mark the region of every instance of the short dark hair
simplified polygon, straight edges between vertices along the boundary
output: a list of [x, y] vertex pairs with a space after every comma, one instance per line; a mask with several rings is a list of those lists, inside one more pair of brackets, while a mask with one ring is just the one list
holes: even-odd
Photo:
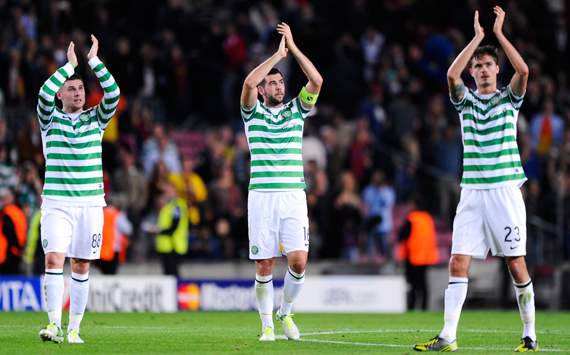
[[[270, 75], [279, 74], [283, 77], [283, 76], [282, 72], [278, 69], [274, 67], [274, 68], [271, 69], [266, 76]], [[262, 86], [265, 85], [265, 76], [262, 81], [258, 84], [258, 86]]]
[[79, 74], [75, 73], [67, 79], [66, 82], [72, 80], [81, 80], [83, 83], [83, 79]]
[[472, 65], [473, 61], [473, 60], [477, 60], [481, 58], [482, 56], [487, 55], [491, 56], [497, 65], [498, 63], [498, 50], [495, 46], [489, 45], [485, 45], [477, 48], [471, 58], [470, 62]]

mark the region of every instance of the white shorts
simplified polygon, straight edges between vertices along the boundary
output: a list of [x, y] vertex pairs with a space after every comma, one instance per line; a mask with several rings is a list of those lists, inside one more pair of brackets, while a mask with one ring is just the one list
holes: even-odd
[[67, 257], [92, 260], [99, 259], [102, 240], [103, 216], [103, 207], [81, 207], [67, 206], [59, 208], [49, 207], [41, 209], [41, 236], [44, 253], [53, 252], [65, 253]]
[[306, 195], [304, 191], [263, 192], [251, 190], [248, 197], [249, 258], [253, 260], [269, 259], [287, 254], [292, 251], [308, 251], [309, 245], [308, 217]]
[[527, 237], [525, 204], [519, 187], [510, 186], [501, 188], [483, 190], [471, 189], [462, 189], [453, 226], [452, 249], [451, 253], [467, 255], [482, 259], [486, 258], [490, 249], [495, 256], [526, 256], [526, 241]]

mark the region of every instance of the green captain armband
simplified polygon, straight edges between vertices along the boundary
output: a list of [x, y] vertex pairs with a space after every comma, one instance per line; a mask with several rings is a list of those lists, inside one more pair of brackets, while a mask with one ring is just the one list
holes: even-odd
[[308, 105], [315, 105], [318, 97], [320, 95], [308, 92], [305, 86], [304, 85], [299, 95], [300, 98], [302, 102]]

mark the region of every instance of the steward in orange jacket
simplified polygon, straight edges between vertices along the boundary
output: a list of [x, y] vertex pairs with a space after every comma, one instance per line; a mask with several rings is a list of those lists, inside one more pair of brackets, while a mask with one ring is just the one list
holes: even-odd
[[417, 209], [413, 209], [408, 215], [405, 223], [400, 230], [399, 235], [400, 246], [399, 255], [400, 260], [405, 260], [406, 270], [406, 280], [409, 285], [408, 298], [408, 309], [412, 309], [416, 306], [416, 301], [420, 302], [421, 309], [427, 310], [429, 291], [427, 285], [427, 268], [437, 263], [439, 259], [438, 254], [435, 224], [433, 218], [429, 212]]
[[16, 274], [20, 273], [20, 264], [27, 237], [27, 222], [26, 217], [22, 210], [15, 203], [15, 197], [13, 192], [9, 189], [2, 189], [0, 192], [3, 208], [0, 212], [0, 274]]

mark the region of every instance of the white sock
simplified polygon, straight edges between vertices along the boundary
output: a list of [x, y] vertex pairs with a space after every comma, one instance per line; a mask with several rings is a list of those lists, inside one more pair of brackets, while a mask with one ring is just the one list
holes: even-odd
[[46, 302], [48, 317], [50, 323], [54, 323], [59, 327], [61, 327], [61, 323], [63, 300], [64, 286], [63, 269], [46, 269], [44, 279], [44, 294]]
[[292, 307], [294, 302], [301, 290], [305, 280], [304, 273], [299, 274], [288, 268], [287, 272], [284, 279], [284, 283], [283, 298], [281, 306], [279, 310], [279, 314], [284, 315], [291, 313]]
[[466, 298], [468, 286], [468, 278], [458, 277], [450, 277], [448, 286], [445, 292], [444, 319], [444, 327], [438, 336], [450, 342], [456, 340], [456, 336], [458, 324], [463, 304]]
[[521, 284], [514, 283], [514, 286], [518, 305], [522, 322], [523, 322], [523, 338], [527, 336], [531, 338], [532, 340], [536, 340], [535, 321], [535, 307], [533, 285], [531, 279], [528, 282]]
[[89, 282], [88, 273], [84, 274], [80, 274], [72, 272], [71, 274], [70, 287], [70, 303], [69, 318], [68, 331], [75, 329], [79, 330], [80, 325], [85, 311], [88, 299], [89, 289]]
[[274, 328], [272, 316], [273, 309], [274, 295], [274, 290], [273, 286], [272, 275], [261, 276], [256, 274], [255, 288], [256, 296], [256, 300], [257, 306], [261, 320], [262, 324], [262, 329], [264, 329], [268, 326]]

